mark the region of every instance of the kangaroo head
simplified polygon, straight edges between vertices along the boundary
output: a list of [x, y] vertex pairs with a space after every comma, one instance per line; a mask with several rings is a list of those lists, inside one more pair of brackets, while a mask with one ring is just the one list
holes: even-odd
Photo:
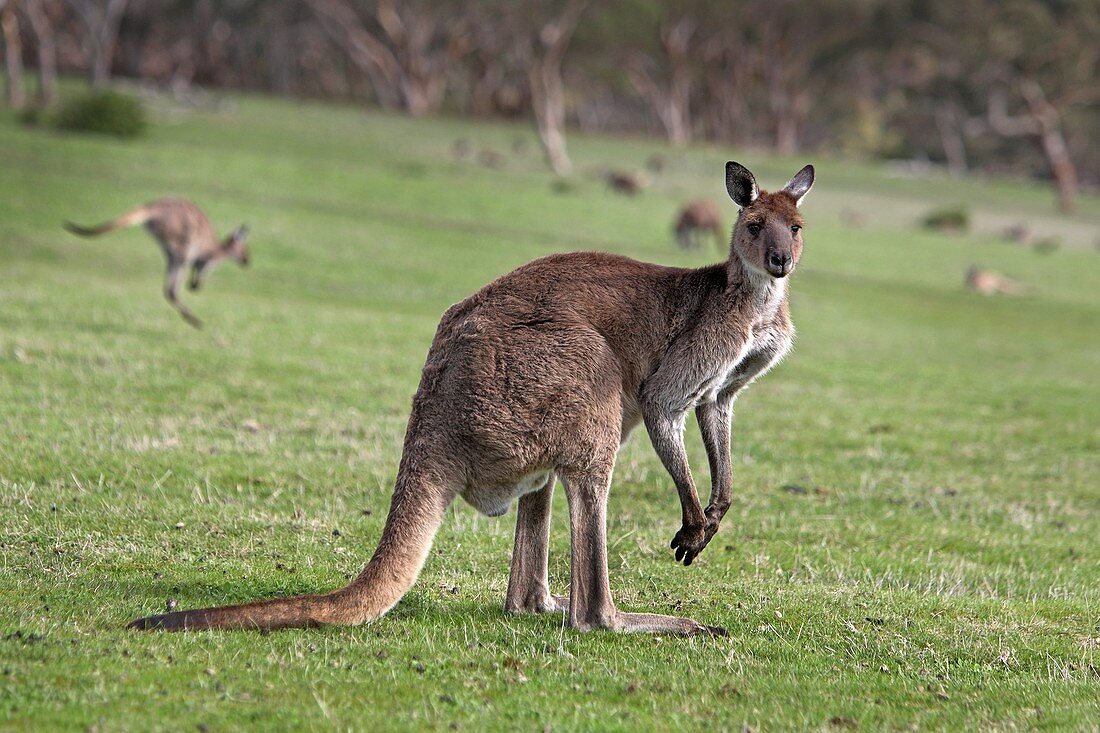
[[799, 260], [803, 245], [801, 231], [804, 222], [797, 208], [814, 183], [814, 167], [806, 164], [781, 190], [771, 193], [759, 190], [754, 176], [748, 169], [738, 163], [730, 161], [726, 165], [726, 185], [730, 197], [740, 208], [739, 216], [734, 226], [731, 244], [731, 257], [740, 257], [742, 263], [751, 271], [777, 278], [783, 278], [792, 272]]
[[249, 265], [249, 252], [246, 244], [246, 240], [249, 233], [249, 229], [247, 225], [242, 224], [227, 237], [222, 244], [222, 248], [226, 256], [236, 261], [243, 267]]

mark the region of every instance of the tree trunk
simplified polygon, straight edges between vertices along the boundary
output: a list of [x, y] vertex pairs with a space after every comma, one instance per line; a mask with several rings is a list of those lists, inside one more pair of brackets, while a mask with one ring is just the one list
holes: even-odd
[[660, 30], [661, 44], [670, 67], [670, 80], [667, 103], [668, 129], [669, 140], [674, 146], [681, 147], [690, 142], [692, 134], [692, 126], [690, 105], [692, 82], [691, 60], [692, 42], [696, 32], [695, 22], [688, 16], [683, 16], [676, 21], [663, 23]]
[[0, 13], [0, 24], [4, 38], [5, 52], [6, 86], [6, 101], [13, 107], [18, 109], [22, 107], [25, 101], [23, 82], [22, 49], [15, 4], [7, 3]]
[[488, 117], [492, 114], [494, 107], [494, 91], [499, 85], [499, 81], [495, 76], [491, 76], [489, 70], [479, 68], [471, 82], [469, 106], [470, 114], [475, 117]]
[[128, 0], [108, 0], [99, 29], [94, 32], [96, 36], [95, 49], [91, 72], [91, 86], [98, 89], [104, 87], [110, 80], [113, 57], [120, 23]]
[[792, 155], [798, 151], [798, 122], [789, 110], [779, 115], [776, 121], [776, 129], [775, 148], [776, 152], [782, 155]]
[[528, 37], [524, 63], [528, 78], [539, 137], [544, 149], [548, 164], [555, 173], [563, 177], [572, 172], [572, 165], [567, 152], [564, 133], [565, 123], [565, 96], [562, 68], [564, 57], [579, 20], [590, 0], [569, 0], [556, 18], [536, 28], [536, 37], [532, 44]]
[[56, 45], [52, 26], [42, 6], [42, 0], [24, 0], [23, 8], [30, 23], [37, 47], [38, 99], [42, 106], [52, 106], [57, 99], [57, 58]]
[[1045, 128], [1041, 134], [1041, 140], [1043, 149], [1053, 174], [1058, 192], [1059, 210], [1065, 214], [1074, 212], [1078, 185], [1076, 167], [1071, 157], [1060, 125], [1056, 125], [1049, 128]]
[[724, 34], [717, 34], [707, 40], [703, 48], [703, 61], [706, 69], [704, 102], [702, 111], [706, 125], [706, 134], [710, 139], [740, 144], [756, 144], [756, 122], [750, 113], [745, 97], [759, 66], [756, 55], [739, 48], [736, 53], [729, 48]]
[[1046, 97], [1038, 83], [1026, 78], [1020, 85], [1021, 93], [1029, 111], [1036, 123], [1041, 144], [1056, 184], [1060, 211], [1065, 214], [1072, 213], [1075, 207], [1077, 190], [1077, 172], [1064, 137], [1061, 112], [1047, 101]]
[[770, 109], [773, 117], [774, 131], [774, 150], [781, 155], [791, 155], [797, 152], [799, 127], [798, 121], [795, 110], [795, 101], [784, 85], [783, 78], [783, 73], [776, 61], [768, 71], [768, 78]]
[[648, 72], [646, 59], [635, 59], [628, 65], [627, 74], [636, 91], [649, 103], [665, 132], [666, 137], [673, 146], [681, 147], [690, 142], [692, 129], [689, 104], [690, 100], [691, 78], [686, 69], [674, 69], [667, 90], [661, 88], [661, 84]]
[[640, 54], [635, 57], [632, 68], [628, 67], [628, 76], [638, 92], [650, 103], [665, 130], [666, 137], [673, 146], [682, 147], [691, 141], [692, 125], [690, 105], [693, 76], [690, 65], [691, 59], [691, 43], [695, 33], [695, 23], [690, 17], [684, 16], [675, 21], [664, 20], [659, 30], [660, 42], [668, 75], [667, 88], [649, 72], [649, 67], [654, 65], [650, 60]]
[[956, 112], [952, 106], [945, 104], [937, 104], [935, 110], [935, 121], [940, 135], [942, 148], [946, 159], [949, 172], [954, 176], [964, 176], [968, 169], [965, 145]]
[[555, 68], [554, 59], [543, 58], [532, 63], [529, 67], [528, 72], [532, 96], [532, 104], [540, 140], [543, 146], [548, 164], [556, 175], [565, 176], [571, 173], [572, 165], [567, 152], [564, 133], [565, 117], [564, 89], [560, 67]]
[[690, 107], [691, 81], [690, 75], [686, 68], [678, 68], [674, 71], [667, 104], [667, 112], [668, 122], [666, 126], [669, 140], [674, 147], [682, 147], [691, 142], [692, 134], [692, 127]]
[[1038, 138], [1056, 185], [1059, 202], [1059, 208], [1062, 213], [1071, 213], [1074, 209], [1077, 191], [1077, 171], [1066, 142], [1062, 126], [1062, 111], [1050, 103], [1038, 83], [1030, 79], [1018, 79], [1020, 94], [1026, 106], [1027, 114], [1009, 115], [1006, 90], [997, 87], [990, 92], [985, 119], [973, 119], [971, 125], [976, 132], [986, 130], [1004, 137], [1034, 136]]
[[438, 111], [442, 105], [446, 89], [446, 81], [441, 71], [429, 70], [409, 69], [402, 79], [403, 96], [407, 110], [413, 117], [421, 117]]

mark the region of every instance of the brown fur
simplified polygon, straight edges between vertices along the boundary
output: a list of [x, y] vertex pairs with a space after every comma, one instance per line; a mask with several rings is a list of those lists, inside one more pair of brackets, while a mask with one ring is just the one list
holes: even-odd
[[720, 246], [723, 239], [723, 231], [722, 216], [717, 203], [710, 199], [696, 199], [686, 204], [678, 215], [674, 228], [678, 245], [685, 250], [700, 248], [701, 239], [709, 233]]
[[87, 237], [96, 236], [126, 227], [144, 225], [160, 246], [165, 255], [167, 263], [164, 290], [165, 297], [190, 325], [199, 328], [203, 324], [178, 300], [178, 288], [184, 272], [190, 267], [189, 289], [196, 290], [201, 286], [203, 276], [208, 268], [226, 258], [233, 259], [243, 266], [248, 264], [249, 257], [246, 244], [247, 228], [242, 225], [223, 240], [219, 240], [211, 222], [200, 208], [188, 200], [176, 198], [164, 198], [141, 206], [108, 222], [92, 227], [83, 227], [66, 221], [65, 226], [72, 233]]
[[968, 289], [986, 296], [990, 296], [998, 294], [1017, 295], [1023, 295], [1027, 293], [1026, 286], [995, 271], [984, 269], [972, 264], [968, 269], [966, 274], [965, 283]]
[[613, 171], [606, 174], [606, 179], [609, 186], [616, 192], [629, 196], [633, 196], [641, 192], [648, 184], [648, 179], [642, 173], [638, 173], [619, 171]]
[[[644, 422], [656, 450], [675, 482], [682, 504], [682, 526], [673, 539], [677, 559], [689, 564], [713, 536], [730, 503], [732, 484], [729, 441], [732, 404], [738, 392], [783, 356], [792, 341], [785, 280], [802, 250], [796, 201], [808, 190], [813, 170], [807, 166], [782, 192], [758, 194], [750, 172], [733, 163], [727, 165], [727, 188], [743, 210], [733, 231], [728, 261], [699, 269], [670, 268], [594, 251], [553, 255], [527, 264], [450, 308], [439, 323], [413, 403], [390, 511], [377, 551], [359, 577], [343, 588], [324, 595], [299, 596], [228, 607], [178, 612], [136, 620], [130, 626], [141, 629], [270, 628], [362, 623], [378, 618], [396, 603], [415, 580], [449, 504], [458, 495], [484, 514], [499, 517], [518, 498], [516, 535], [505, 607], [510, 612], [566, 611], [571, 628], [692, 634], [725, 632], [683, 617], [618, 611], [611, 598], [607, 569], [606, 507], [617, 450], [633, 428]], [[562, 479], [568, 499], [572, 542], [569, 597], [550, 593], [546, 569], [551, 497], [556, 478]], [[683, 442], [684, 423], [694, 409], [710, 459], [712, 482], [709, 507], [702, 509], [692, 479]]]

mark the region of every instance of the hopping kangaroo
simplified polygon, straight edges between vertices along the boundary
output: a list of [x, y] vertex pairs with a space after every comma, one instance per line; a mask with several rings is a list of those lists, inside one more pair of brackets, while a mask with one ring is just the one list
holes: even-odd
[[[135, 620], [130, 626], [140, 629], [280, 628], [362, 623], [376, 619], [393, 607], [414, 583], [449, 504], [459, 495], [485, 515], [501, 516], [518, 497], [517, 522], [505, 610], [512, 612], [566, 611], [571, 628], [693, 635], [725, 631], [684, 617], [619, 611], [613, 603], [607, 575], [606, 508], [617, 450], [632, 429], [643, 420], [657, 453], [674, 480], [682, 507], [682, 526], [671, 541], [677, 560], [689, 565], [714, 535], [731, 502], [730, 420], [732, 404], [739, 391], [786, 354], [792, 339], [785, 278], [794, 270], [803, 248], [798, 204], [813, 184], [813, 167], [805, 166], [780, 192], [761, 192], [748, 169], [732, 161], [726, 165], [726, 187], [741, 211], [733, 230], [728, 261], [699, 269], [669, 268], [602, 253], [559, 254], [536, 260], [493, 282], [444, 313], [430, 349], [413, 403], [388, 517], [376, 551], [362, 573], [348, 585], [330, 593], [259, 601], [242, 605], [176, 612]], [[571, 575], [567, 598], [550, 593], [547, 562], [552, 490], [559, 476], [567, 493], [571, 533]], [[683, 441], [685, 420], [694, 409], [710, 460], [712, 482], [709, 507], [702, 509], [692, 478]]]
[[190, 266], [189, 290], [197, 290], [201, 285], [203, 276], [208, 268], [226, 258], [234, 260], [244, 267], [248, 264], [249, 256], [245, 242], [249, 229], [242, 224], [223, 240], [219, 240], [211, 222], [200, 208], [188, 200], [176, 198], [164, 198], [136, 208], [110, 221], [94, 227], [82, 227], [67, 221], [64, 227], [71, 232], [86, 237], [96, 236], [122, 228], [143, 225], [158, 242], [167, 260], [164, 290], [165, 297], [190, 325], [200, 329], [203, 323], [178, 299], [178, 288], [185, 271]]

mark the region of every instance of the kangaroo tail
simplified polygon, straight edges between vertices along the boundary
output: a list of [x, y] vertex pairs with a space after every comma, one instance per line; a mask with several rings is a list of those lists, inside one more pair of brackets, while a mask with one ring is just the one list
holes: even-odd
[[356, 625], [377, 619], [393, 607], [415, 582], [453, 495], [443, 485], [418, 477], [408, 477], [403, 472], [398, 478], [385, 528], [375, 553], [361, 574], [345, 587], [326, 594], [298, 596], [253, 602], [239, 605], [175, 612], [138, 619], [127, 626], [134, 629], [177, 631], [212, 629], [252, 629], [267, 630], [335, 625]]
[[1025, 295], [1029, 293], [1029, 288], [1024, 283], [1007, 278], [1001, 278], [998, 284], [998, 290], [1003, 293], [1010, 295]]
[[81, 236], [89, 237], [101, 235], [118, 229], [145, 224], [152, 216], [147, 206], [141, 206], [126, 213], [112, 220], [93, 227], [84, 227], [69, 221], [64, 222], [64, 226], [68, 231]]

